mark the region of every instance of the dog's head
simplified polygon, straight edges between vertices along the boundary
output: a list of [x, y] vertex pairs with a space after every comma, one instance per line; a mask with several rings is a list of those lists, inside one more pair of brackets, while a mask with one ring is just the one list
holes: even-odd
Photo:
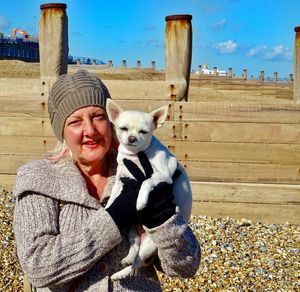
[[116, 134], [121, 145], [132, 153], [136, 153], [140, 151], [143, 151], [150, 145], [153, 131], [159, 127], [161, 127], [167, 116], [168, 110], [167, 106], [162, 107], [149, 113], [142, 112], [138, 111], [128, 110], [124, 110], [111, 100], [109, 98], [107, 101], [106, 109], [109, 119], [115, 126]]

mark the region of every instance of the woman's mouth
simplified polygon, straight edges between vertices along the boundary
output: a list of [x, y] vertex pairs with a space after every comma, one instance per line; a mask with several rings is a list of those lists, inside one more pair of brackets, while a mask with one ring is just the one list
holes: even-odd
[[89, 140], [82, 143], [82, 145], [83, 145], [91, 149], [93, 149], [99, 146], [100, 144], [100, 140], [102, 139], [98, 139], [96, 140]]

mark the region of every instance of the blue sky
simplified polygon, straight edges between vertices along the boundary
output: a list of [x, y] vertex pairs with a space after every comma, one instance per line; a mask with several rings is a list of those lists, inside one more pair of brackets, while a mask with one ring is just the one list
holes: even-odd
[[[193, 43], [192, 69], [197, 69], [199, 64], [207, 64], [210, 69], [216, 66], [221, 70], [227, 70], [230, 66], [237, 75], [241, 75], [244, 68], [248, 70], [248, 76], [252, 75], [257, 78], [261, 70], [265, 70], [265, 76], [273, 77], [273, 72], [277, 70], [279, 77], [286, 77], [293, 72], [294, 44], [295, 35], [294, 26], [300, 26], [300, 0], [147, 0], [110, 1], [92, 0], [66, 0], [61, 2], [67, 4], [67, 13], [69, 21], [69, 51], [70, 55], [96, 58], [105, 61], [112, 60], [115, 67], [121, 66], [122, 59], [126, 59], [128, 67], [136, 66], [136, 61], [141, 60], [142, 67], [151, 67], [151, 61], [155, 60], [157, 69], [163, 69], [165, 65], [165, 16], [176, 14], [192, 14]], [[38, 22], [40, 15], [40, 4], [52, 2], [36, 0], [0, 0], [0, 29], [7, 37], [14, 27], [26, 30], [33, 36], [38, 33]]]

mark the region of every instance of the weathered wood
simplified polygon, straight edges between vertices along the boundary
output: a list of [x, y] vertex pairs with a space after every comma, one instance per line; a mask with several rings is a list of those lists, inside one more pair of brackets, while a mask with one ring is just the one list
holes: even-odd
[[37, 155], [41, 156], [54, 149], [55, 144], [57, 143], [57, 139], [54, 137], [40, 137], [18, 136], [14, 137], [8, 136], [0, 136], [0, 154], [3, 155], [7, 154], [8, 155], [33, 155], [37, 156]]
[[286, 124], [291, 123], [300, 124], [300, 105], [292, 104], [276, 104], [250, 103], [244, 102], [239, 103], [217, 102], [176, 102], [174, 105], [174, 121], [208, 121], [212, 122], [216, 121], [233, 122], [272, 123], [281, 123]]
[[290, 165], [268, 164], [233, 163], [204, 162], [196, 161], [180, 161], [185, 166], [191, 180], [207, 182], [220, 182], [243, 183], [241, 182], [250, 183], [257, 183], [300, 184], [299, 165]]
[[41, 117], [48, 118], [47, 99], [43, 98], [27, 98], [5, 97], [0, 97], [0, 117]]
[[298, 225], [300, 224], [300, 205], [291, 205], [269, 204], [258, 204], [238, 203], [216, 202], [193, 202], [192, 214], [202, 215], [206, 215], [219, 218], [223, 217], [229, 217], [233, 218], [238, 219], [246, 218], [255, 222], [272, 223], [283, 223], [287, 222]]
[[32, 155], [28, 156], [22, 155], [0, 155], [1, 175], [15, 175], [18, 168], [24, 164], [37, 159], [41, 159], [42, 157], [43, 156], [37, 155]]
[[0, 174], [0, 187], [4, 188], [7, 191], [12, 191], [13, 189], [13, 185], [14, 187], [16, 175]]
[[210, 142], [191, 142], [187, 141], [168, 141], [164, 143], [169, 149], [178, 159], [192, 161], [223, 162], [232, 162], [266, 164], [264, 163], [275, 164], [289, 164], [300, 165], [300, 144], [275, 144], [253, 143], [226, 143], [222, 142], [218, 143]]
[[225, 183], [207, 182], [191, 181], [191, 184], [193, 196], [193, 201], [204, 202], [216, 202], [239, 203], [273, 204], [295, 204], [300, 205], [300, 185], [267, 184], [247, 183]]
[[0, 98], [1, 96], [10, 97], [31, 97], [29, 98], [36, 97], [40, 97], [41, 95], [42, 90], [43, 86], [41, 81], [40, 79], [24, 78], [0, 78]]
[[291, 143], [300, 144], [300, 135], [299, 124], [289, 124], [267, 123], [243, 123], [235, 122], [231, 123], [227, 122], [207, 122], [189, 121], [182, 124], [182, 139], [192, 142], [192, 141], [207, 142], [221, 142], [264, 143], [282, 143], [286, 144]]
[[11, 137], [19, 136], [45, 136], [43, 137], [53, 136], [53, 132], [48, 118], [22, 117], [0, 117], [0, 136], [13, 136]]

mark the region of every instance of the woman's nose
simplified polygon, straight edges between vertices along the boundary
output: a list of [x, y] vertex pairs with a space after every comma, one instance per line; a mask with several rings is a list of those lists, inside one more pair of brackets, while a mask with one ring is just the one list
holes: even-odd
[[92, 136], [97, 132], [95, 127], [93, 123], [91, 122], [93, 121], [87, 120], [84, 123], [84, 127], [83, 132], [85, 136]]

